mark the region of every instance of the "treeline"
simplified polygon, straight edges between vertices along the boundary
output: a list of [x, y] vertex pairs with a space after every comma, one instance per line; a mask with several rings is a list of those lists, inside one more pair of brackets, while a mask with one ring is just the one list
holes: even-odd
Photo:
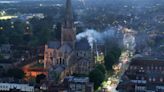
[[[30, 23], [28, 24], [24, 21], [19, 20], [15, 20], [14, 22], [11, 20], [6, 20], [0, 21], [0, 44], [7, 44], [7, 43], [15, 45], [21, 45], [32, 46], [32, 47], [40, 45], [43, 45], [48, 42], [46, 41], [57, 39], [61, 38], [60, 37], [60, 30], [61, 24], [59, 23], [56, 24], [56, 28], [53, 29], [54, 21], [53, 23], [53, 18], [49, 16], [48, 16], [43, 19], [34, 18], [28, 21]], [[31, 34], [26, 35], [25, 33], [27, 31]], [[27, 29], [28, 26], [28, 31]]]

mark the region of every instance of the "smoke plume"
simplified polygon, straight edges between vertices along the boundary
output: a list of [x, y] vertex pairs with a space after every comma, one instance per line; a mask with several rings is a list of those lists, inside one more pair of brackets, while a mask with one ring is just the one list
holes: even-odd
[[80, 33], [76, 36], [77, 40], [80, 40], [84, 38], [88, 38], [87, 39], [91, 47], [93, 47], [93, 43], [104, 43], [104, 40], [110, 38], [110, 37], [114, 37], [114, 36], [116, 32], [116, 30], [112, 29], [108, 29], [102, 32], [99, 32], [93, 29], [86, 29], [86, 31], [85, 31], [81, 33]]

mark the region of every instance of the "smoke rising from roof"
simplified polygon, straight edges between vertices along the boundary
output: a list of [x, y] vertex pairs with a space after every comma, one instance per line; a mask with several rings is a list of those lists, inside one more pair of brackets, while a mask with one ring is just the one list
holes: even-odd
[[93, 47], [93, 43], [95, 42], [96, 43], [104, 43], [105, 39], [110, 39], [108, 38], [114, 37], [114, 36], [116, 32], [116, 30], [109, 28], [111, 29], [108, 29], [102, 32], [99, 32], [93, 29], [86, 29], [84, 32], [77, 34], [76, 39], [79, 40], [84, 39], [82, 38], [87, 38], [88, 41], [91, 47]]

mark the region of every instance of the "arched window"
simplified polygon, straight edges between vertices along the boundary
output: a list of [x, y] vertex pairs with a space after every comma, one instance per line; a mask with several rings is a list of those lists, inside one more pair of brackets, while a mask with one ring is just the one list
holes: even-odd
[[59, 62], [60, 60], [60, 64], [62, 64], [62, 59], [60, 58]]

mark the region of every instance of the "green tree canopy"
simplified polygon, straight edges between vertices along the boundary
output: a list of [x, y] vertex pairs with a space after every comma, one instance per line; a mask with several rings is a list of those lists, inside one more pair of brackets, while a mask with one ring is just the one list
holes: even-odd
[[98, 64], [96, 67], [96, 69], [99, 69], [104, 75], [106, 72], [106, 70], [104, 65], [102, 64]]
[[23, 72], [21, 69], [17, 68], [11, 68], [9, 69], [8, 69], [6, 73], [7, 77], [12, 77], [18, 79], [23, 79], [25, 76], [24, 70]]
[[46, 77], [46, 75], [42, 74], [40, 74], [36, 76], [36, 83], [40, 83], [42, 81], [40, 80], [44, 80]]
[[105, 78], [105, 76], [99, 69], [95, 69], [91, 71], [89, 75], [90, 81], [91, 82], [95, 83], [94, 84], [94, 88], [97, 89], [101, 84]]
[[112, 70], [112, 67], [115, 62], [116, 59], [113, 54], [109, 53], [105, 56], [105, 66], [108, 71]]

